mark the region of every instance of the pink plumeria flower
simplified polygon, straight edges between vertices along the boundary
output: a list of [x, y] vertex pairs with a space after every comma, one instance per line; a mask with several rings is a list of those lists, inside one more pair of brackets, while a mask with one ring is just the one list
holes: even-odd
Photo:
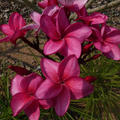
[[72, 11], [77, 12], [79, 15], [80, 10], [85, 7], [85, 3], [86, 4], [88, 0], [58, 0], [59, 3], [65, 7], [66, 7]]
[[38, 6], [44, 9], [45, 8], [49, 6], [57, 5], [57, 3], [58, 5], [57, 0], [44, 0], [40, 2], [38, 2]]
[[47, 35], [50, 38], [48, 42], [45, 44], [44, 49], [44, 54], [47, 55], [53, 54], [59, 52], [63, 55], [66, 56], [68, 56], [72, 54], [75, 54], [77, 58], [79, 58], [81, 54], [81, 44], [84, 40], [90, 36], [92, 32], [90, 28], [87, 26], [83, 24], [78, 22], [76, 23], [70, 24], [68, 19], [64, 10], [64, 8], [60, 8], [60, 9], [57, 15], [56, 19], [56, 23], [52, 20], [54, 19], [44, 14], [41, 18], [40, 24], [41, 22], [41, 28]]
[[16, 40], [19, 38], [23, 37], [25, 35], [26, 31], [21, 29], [24, 28], [22, 27], [26, 25], [25, 21], [19, 13], [15, 12], [11, 14], [9, 19], [8, 24], [4, 24], [0, 25], [0, 31], [1, 31], [7, 36], [5, 38], [1, 39], [0, 38], [0, 42], [13, 42], [11, 43], [16, 44]]
[[95, 29], [94, 30], [94, 36], [96, 36], [96, 39], [94, 40], [94, 44], [96, 48], [102, 52], [103, 54], [109, 58], [113, 59], [114, 60], [120, 60], [120, 46], [119, 48], [120, 42], [120, 30], [118, 30], [112, 27], [106, 26], [108, 25], [103, 25], [101, 29], [101, 33], [99, 30]]
[[79, 65], [77, 61], [77, 58], [73, 55], [67, 57], [60, 63], [54, 62], [48, 59], [44, 58], [41, 61], [41, 68], [43, 73], [46, 78], [46, 79], [37, 90], [36, 95], [38, 98], [43, 99], [52, 99], [54, 103], [53, 105], [57, 114], [57, 115], [62, 116], [64, 115], [68, 108], [70, 103], [70, 99], [79, 99], [84, 97], [87, 96], [93, 92], [93, 86], [88, 82], [85, 80], [79, 77], [80, 73], [80, 70]]
[[42, 78], [38, 75], [34, 73], [32, 73], [29, 75], [24, 77], [19, 75], [16, 75], [14, 79], [12, 80], [11, 87], [12, 100], [11, 101], [11, 107], [13, 112], [13, 116], [15, 116], [21, 112], [23, 109], [25, 113], [26, 113], [29, 118], [29, 120], [39, 120], [40, 112], [40, 108], [42, 108], [46, 109], [50, 108], [50, 105], [47, 103], [50, 101], [44, 100], [39, 100], [35, 95], [35, 93], [40, 84], [43, 82]]

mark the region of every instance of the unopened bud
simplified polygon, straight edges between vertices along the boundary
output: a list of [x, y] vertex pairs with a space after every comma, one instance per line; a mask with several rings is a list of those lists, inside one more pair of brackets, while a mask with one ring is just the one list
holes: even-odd
[[31, 72], [24, 68], [23, 67], [15, 66], [10, 65], [9, 67], [8, 65], [8, 68], [20, 75], [27, 75], [31, 73]]
[[101, 55], [102, 54], [96, 54], [98, 55], [94, 55], [93, 58], [94, 60], [99, 58]]
[[96, 79], [96, 78], [92, 76], [88, 76], [83, 79], [90, 83], [95, 81]]
[[88, 52], [90, 48], [93, 44], [94, 43], [92, 43], [85, 45], [83, 48], [83, 53], [84, 53]]

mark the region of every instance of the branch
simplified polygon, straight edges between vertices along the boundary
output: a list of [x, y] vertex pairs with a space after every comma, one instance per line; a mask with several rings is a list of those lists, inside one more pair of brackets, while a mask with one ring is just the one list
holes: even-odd
[[29, 46], [37, 51], [45, 57], [49, 59], [54, 60], [52, 57], [44, 55], [43, 50], [42, 50], [38, 47], [33, 44], [33, 43], [29, 41], [24, 37], [22, 38], [21, 38], [23, 42], [27, 44]]
[[116, 0], [114, 1], [109, 3], [98, 7], [91, 9], [86, 10], [89, 12], [87, 13], [91, 13], [105, 10], [106, 9], [114, 7], [119, 5], [120, 4], [120, 0]]
[[89, 8], [92, 3], [94, 0], [89, 0], [87, 4], [86, 3], [86, 8]]

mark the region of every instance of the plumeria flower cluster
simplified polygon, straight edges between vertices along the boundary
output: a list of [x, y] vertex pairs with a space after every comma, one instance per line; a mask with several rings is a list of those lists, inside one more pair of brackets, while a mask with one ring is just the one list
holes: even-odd
[[[42, 9], [42, 14], [36, 12], [32, 12], [30, 16], [34, 23], [26, 25], [25, 21], [19, 13], [15, 12], [11, 14], [9, 20], [8, 24], [0, 25], [0, 29], [7, 37], [0, 39], [0, 42], [11, 42], [16, 45], [16, 40], [19, 38], [29, 45], [31, 47], [41, 52], [40, 48], [35, 46], [29, 41], [25, 37], [27, 31], [32, 30], [36, 31], [36, 35], [38, 35], [41, 29], [45, 33], [48, 39], [44, 46], [42, 54], [48, 58], [42, 58], [40, 63], [41, 71], [45, 78], [44, 79], [38, 74], [32, 72], [20, 67], [16, 66], [9, 66], [9, 68], [17, 73], [11, 83], [11, 93], [12, 95], [11, 106], [14, 116], [18, 115], [22, 110], [26, 113], [30, 120], [38, 120], [40, 115], [40, 109], [45, 109], [54, 108], [57, 115], [62, 116], [66, 113], [70, 104], [70, 100], [76, 100], [87, 96], [93, 92], [93, 87], [92, 82], [96, 80], [96, 78], [92, 76], [87, 76], [84, 78], [80, 77], [80, 68], [79, 63], [83, 60], [82, 62], [85, 62], [81, 57], [81, 55], [83, 59], [91, 50], [97, 50], [99, 51], [108, 58], [115, 60], [120, 60], [120, 47], [119, 49], [120, 41], [120, 30], [109, 26], [106, 23], [108, 18], [106, 15], [96, 12], [88, 15], [85, 5], [87, 2], [87, 0], [42, 0], [44, 1], [38, 2], [38, 6]], [[56, 54], [63, 57], [61, 61], [57, 62], [49, 58], [47, 56], [52, 54]], [[102, 54], [97, 54], [90, 58], [86, 62], [95, 59], [99, 58]], [[73, 13], [76, 13], [77, 18], [71, 21], [69, 16]]]

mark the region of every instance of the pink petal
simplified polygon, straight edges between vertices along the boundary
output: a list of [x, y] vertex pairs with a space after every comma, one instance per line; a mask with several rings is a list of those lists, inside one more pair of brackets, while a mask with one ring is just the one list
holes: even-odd
[[103, 35], [107, 36], [106, 35], [113, 32], [117, 30], [116, 28], [109, 26], [105, 24], [102, 24], [102, 28], [101, 29], [102, 33], [105, 33]]
[[24, 93], [19, 93], [17, 94], [12, 97], [11, 104], [12, 112], [13, 110], [13, 115], [16, 116], [18, 114], [29, 105], [31, 104], [34, 99], [34, 97]]
[[85, 16], [82, 16], [78, 17], [82, 20], [86, 21], [88, 24], [90, 22], [92, 24], [101, 24], [106, 22], [108, 18], [106, 15], [96, 12], [93, 13], [89, 16], [83, 17]]
[[66, 37], [70, 37], [76, 39], [78, 39], [81, 43], [91, 35], [92, 31], [93, 30], [89, 29], [91, 28], [81, 23], [77, 22], [78, 23], [74, 23], [70, 25], [69, 26], [66, 30], [65, 32], [66, 36]]
[[12, 96], [18, 93], [23, 92], [24, 92], [24, 90], [21, 86], [21, 81], [22, 81], [24, 77], [19, 75], [16, 75], [12, 81], [11, 84], [11, 92]]
[[41, 60], [40, 64], [42, 72], [46, 78], [48, 78], [54, 82], [56, 82], [54, 83], [58, 82], [59, 78], [58, 77], [58, 69], [59, 63], [53, 61], [45, 58], [41, 59]]
[[39, 120], [40, 114], [40, 110], [38, 101], [33, 101], [29, 106], [24, 109], [25, 112], [29, 118], [29, 120]]
[[36, 12], [32, 12], [30, 15], [31, 18], [39, 27], [40, 25], [41, 14], [40, 14]]
[[15, 32], [11, 37], [10, 42], [13, 42], [11, 43], [16, 44], [16, 41], [17, 39], [25, 36], [25, 30], [19, 30]]
[[11, 29], [14, 31], [21, 29], [22, 27], [26, 25], [25, 21], [21, 15], [19, 13], [15, 12], [11, 14], [9, 18], [9, 22], [8, 22]]
[[88, 0], [58, 0], [59, 3], [66, 7], [72, 8], [74, 11], [77, 11], [84, 7], [84, 6]]
[[115, 30], [109, 33], [110, 34], [105, 35], [105, 41], [112, 43], [119, 44], [120, 44], [120, 30]]
[[38, 6], [44, 9], [44, 8], [48, 6], [48, 0], [43, 0], [42, 2], [38, 2]]
[[84, 17], [88, 15], [87, 11], [85, 6], [81, 8], [79, 12], [76, 13], [80, 16], [84, 16]]
[[36, 92], [36, 96], [40, 99], [50, 99], [55, 97], [61, 92], [62, 88], [63, 87], [59, 84], [56, 84], [51, 81], [52, 80], [46, 79], [39, 87]]
[[51, 17], [50, 17], [46, 15], [42, 15], [41, 18], [40, 24], [41, 28], [43, 31], [44, 32], [48, 35], [47, 36], [54, 40], [59, 40], [60, 37], [57, 32], [56, 27]]
[[40, 75], [39, 75], [35, 73], [32, 73], [28, 75], [24, 77], [24, 78], [21, 82], [21, 84], [20, 84], [22, 88], [26, 91], [31, 92], [29, 93], [34, 94], [39, 86], [43, 81]]
[[66, 56], [73, 55], [74, 54], [78, 59], [80, 57], [81, 53], [81, 44], [79, 40], [73, 37], [66, 37], [64, 38], [66, 42], [67, 52]]
[[56, 103], [55, 101], [55, 110], [57, 114], [57, 115], [62, 116], [65, 114], [68, 109], [70, 102], [70, 93], [67, 87], [64, 86], [62, 90], [59, 94], [55, 99]]
[[64, 33], [65, 30], [68, 26], [70, 24], [65, 12], [64, 8], [61, 8], [58, 13], [56, 23], [57, 30], [60, 35]]
[[39, 100], [39, 102], [40, 106], [44, 109], [48, 109], [52, 107], [53, 105], [53, 101], [51, 100]]
[[57, 1], [58, 0], [48, 0], [49, 7], [50, 6], [59, 4], [57, 2]]
[[44, 47], [44, 54], [47, 55], [53, 54], [56, 53], [61, 50], [65, 43], [64, 40], [55, 41], [51, 40], [50, 40], [47, 42], [46, 43]]
[[33, 92], [31, 93], [35, 93], [37, 89], [43, 81], [41, 77], [38, 75], [34, 78], [36, 79], [32, 79], [28, 87], [28, 91]]
[[89, 19], [92, 23], [90, 24], [101, 24], [106, 22], [108, 18], [106, 15], [96, 12], [94, 13], [92, 13]]
[[5, 37], [5, 38], [0, 39], [0, 43], [5, 42], [9, 42], [10, 40], [10, 38], [9, 37]]
[[43, 12], [44, 15], [49, 15], [47, 16], [55, 17], [58, 12], [59, 8], [58, 6], [50, 6], [46, 8]]
[[8, 68], [20, 75], [27, 75], [31, 73], [31, 72], [24, 68], [23, 67], [15, 66], [10, 65], [9, 67], [8, 65]]
[[79, 76], [80, 74], [80, 69], [77, 59], [74, 55], [72, 55], [67, 57], [60, 63], [59, 68], [59, 76], [61, 80], [65, 80], [73, 76]]
[[106, 24], [102, 24], [101, 31], [101, 36], [103, 37], [105, 33], [106, 28]]
[[41, 27], [36, 24], [30, 24], [25, 26], [20, 30], [25, 30], [26, 31], [36, 29], [37, 29], [37, 30]]
[[2, 24], [1, 26], [0, 24], [0, 31], [1, 31], [6, 35], [11, 35], [15, 32], [10, 28], [10, 26], [6, 24]]
[[104, 28], [101, 32], [99, 29], [99, 25], [93, 25], [96, 27], [91, 27], [92, 31], [93, 29], [92, 33], [93, 31], [92, 36], [92, 40], [96, 42], [96, 41], [103, 42]]
[[118, 45], [114, 44], [109, 44], [109, 45], [111, 49], [112, 50], [107, 53], [105, 53], [103, 54], [109, 58], [113, 59], [114, 60], [120, 60], [120, 49]]
[[71, 99], [79, 99], [84, 97], [87, 96], [93, 92], [93, 86], [83, 79], [82, 78], [74, 77], [69, 79], [68, 78], [68, 82], [67, 80], [65, 84], [67, 85], [65, 86], [68, 86], [71, 92]]
[[94, 47], [95, 45], [96, 49], [100, 50], [100, 51], [105, 53], [110, 51], [110, 48], [108, 44], [104, 42], [103, 43], [101, 42], [94, 42]]

